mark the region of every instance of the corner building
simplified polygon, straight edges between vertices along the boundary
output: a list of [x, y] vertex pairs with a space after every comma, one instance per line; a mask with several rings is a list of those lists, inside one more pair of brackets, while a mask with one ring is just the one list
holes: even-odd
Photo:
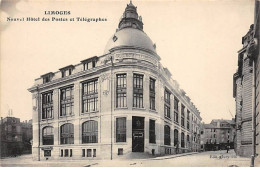
[[126, 8], [116, 31], [108, 42], [103, 55], [89, 58], [82, 61], [76, 65], [70, 65], [53, 72], [48, 73], [35, 80], [35, 85], [28, 90], [32, 93], [33, 107], [33, 157], [38, 160], [55, 159], [114, 159], [126, 156], [148, 154], [157, 155], [174, 154], [195, 151], [199, 151], [200, 145], [200, 128], [201, 120], [200, 113], [175, 80], [171, 79], [171, 73], [160, 64], [160, 57], [156, 52], [155, 46], [143, 30], [142, 18], [138, 14], [135, 6], [130, 2]]

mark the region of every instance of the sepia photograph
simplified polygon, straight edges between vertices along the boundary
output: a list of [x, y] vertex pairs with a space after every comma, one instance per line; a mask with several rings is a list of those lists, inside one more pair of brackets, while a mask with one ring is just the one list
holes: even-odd
[[260, 114], [260, 0], [0, 0], [0, 138], [0, 167], [260, 167]]

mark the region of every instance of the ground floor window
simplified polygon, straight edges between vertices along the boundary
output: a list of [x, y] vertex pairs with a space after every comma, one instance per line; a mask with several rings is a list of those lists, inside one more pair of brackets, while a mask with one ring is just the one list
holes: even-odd
[[171, 149], [169, 148], [165, 148], [165, 154], [171, 154]]
[[82, 149], [82, 157], [96, 157], [96, 149]]
[[87, 149], [87, 157], [92, 157], [92, 150], [91, 149]]
[[124, 117], [120, 117], [122, 118], [116, 118], [116, 142], [126, 142], [126, 118]]
[[170, 127], [167, 125], [165, 125], [164, 128], [164, 145], [170, 145], [171, 144], [170, 131]]
[[123, 155], [123, 148], [118, 148], [118, 155]]
[[181, 147], [185, 148], [183, 147], [185, 147], [185, 143], [184, 134], [182, 131], [181, 136]]
[[44, 157], [50, 157], [51, 155], [51, 150], [44, 150]]
[[150, 118], [149, 123], [149, 143], [156, 143], [155, 127], [155, 120], [151, 120]]
[[60, 157], [72, 157], [73, 155], [72, 149], [61, 149], [60, 152]]

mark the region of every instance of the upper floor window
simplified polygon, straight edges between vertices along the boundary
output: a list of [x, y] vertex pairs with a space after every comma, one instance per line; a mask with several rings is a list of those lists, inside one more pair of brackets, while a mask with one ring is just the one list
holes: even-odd
[[60, 132], [61, 132], [60, 136], [60, 140], [61, 144], [74, 144], [74, 125], [70, 123], [67, 123], [63, 125], [60, 128]]
[[127, 90], [126, 86], [127, 88], [126, 74], [119, 74], [117, 75], [116, 84], [116, 107], [119, 108], [127, 107], [127, 95], [126, 95], [127, 93], [126, 88]]
[[53, 91], [42, 94], [42, 119], [46, 119], [53, 118], [53, 92], [51, 92]]
[[43, 79], [43, 83], [47, 83], [51, 81], [51, 80], [54, 75], [55, 74], [51, 72], [46, 74], [41, 76]]
[[184, 128], [185, 124], [185, 107], [183, 104], [181, 107], [181, 126], [183, 126]]
[[49, 126], [45, 127], [44, 127], [42, 131], [42, 141], [43, 145], [53, 145], [54, 143], [54, 142], [53, 127]]
[[178, 107], [179, 103], [179, 101], [175, 96], [174, 99], [174, 121], [178, 123], [179, 121], [179, 105]]
[[99, 122], [95, 121], [90, 120], [92, 121], [87, 121], [82, 124], [82, 143], [97, 143], [98, 141], [98, 123]]
[[151, 78], [150, 79], [150, 83], [149, 88], [150, 86], [149, 90], [150, 96], [150, 108], [151, 110], [155, 110], [155, 80]]
[[165, 117], [170, 118], [171, 118], [170, 113], [170, 92], [166, 89], [165, 88], [164, 97], [164, 113]]
[[164, 128], [164, 145], [171, 145], [170, 129], [171, 128], [167, 125], [165, 125]]
[[96, 67], [96, 61], [88, 61], [90, 62], [86, 62], [84, 65], [84, 70], [88, 70], [93, 68]]
[[90, 112], [97, 111], [98, 99], [98, 80], [96, 79], [94, 80], [92, 80], [85, 83], [83, 83], [82, 104], [82, 112]]
[[187, 110], [187, 128], [189, 131], [190, 127], [190, 112], [191, 111]]
[[83, 63], [84, 69], [84, 70], [88, 70], [93, 68], [96, 67], [96, 62], [97, 64], [98, 57], [94, 56], [96, 57], [94, 57], [81, 61]]
[[122, 118], [116, 118], [116, 142], [126, 142], [126, 118], [124, 117], [120, 117]]
[[74, 115], [74, 88], [72, 87], [67, 87], [60, 90], [61, 91], [60, 96], [60, 102], [61, 106], [60, 111], [60, 116], [73, 115]]
[[72, 74], [72, 69], [73, 71], [74, 67], [73, 65], [69, 65], [69, 66], [64, 67], [58, 70], [62, 71], [61, 72], [63, 78], [64, 77], [68, 76]]
[[149, 123], [149, 143], [156, 143], [156, 139], [155, 128], [155, 120], [151, 120], [150, 118]]
[[143, 75], [138, 74], [134, 74], [133, 77], [133, 107], [142, 108], [143, 108]]

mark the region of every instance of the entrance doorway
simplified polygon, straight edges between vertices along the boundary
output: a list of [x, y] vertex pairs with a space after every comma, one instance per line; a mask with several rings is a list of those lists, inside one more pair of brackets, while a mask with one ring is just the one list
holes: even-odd
[[132, 152], [144, 152], [144, 117], [137, 117], [133, 116], [132, 119]]

